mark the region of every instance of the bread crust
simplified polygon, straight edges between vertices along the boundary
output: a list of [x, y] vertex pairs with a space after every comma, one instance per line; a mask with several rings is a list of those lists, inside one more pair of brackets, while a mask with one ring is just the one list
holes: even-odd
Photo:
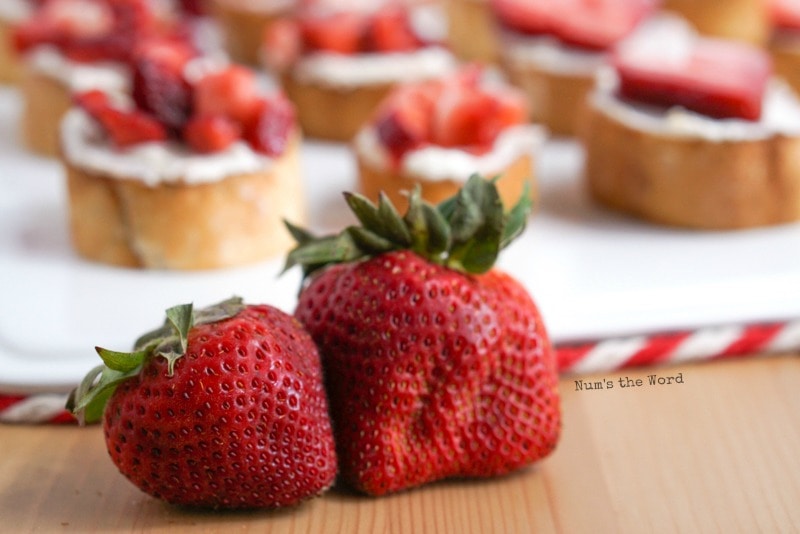
[[348, 88], [321, 85], [317, 83], [300, 80], [289, 71], [280, 74], [281, 85], [288, 98], [293, 102], [298, 114], [298, 120], [305, 135], [312, 137], [334, 141], [349, 141], [354, 137], [358, 130], [368, 119], [381, 102], [391, 91], [395, 84], [391, 83], [374, 84]]
[[665, 0], [663, 7], [667, 10], [675, 12], [687, 19], [700, 33], [720, 37], [741, 40], [758, 45], [762, 45], [766, 42], [769, 31], [769, 24], [767, 8], [767, 1], [760, 0]]
[[594, 72], [583, 74], [556, 72], [540, 68], [530, 63], [516, 63], [504, 57], [501, 64], [511, 82], [525, 92], [529, 102], [531, 122], [543, 124], [552, 135], [573, 136], [577, 134], [585, 112], [585, 104], [587, 95], [594, 85]]
[[151, 187], [136, 179], [120, 179], [87, 171], [65, 160], [69, 206], [69, 223], [73, 245], [78, 254], [90, 260], [118, 266], [173, 270], [195, 270], [224, 268], [260, 261], [286, 252], [294, 243], [283, 224], [283, 218], [301, 226], [307, 221], [299, 158], [300, 139], [298, 135], [269, 170], [229, 176], [218, 182], [198, 184], [162, 184]]
[[71, 104], [71, 95], [68, 87], [56, 79], [41, 73], [30, 67], [23, 66], [20, 84], [20, 90], [24, 100], [24, 107], [21, 119], [22, 135], [25, 145], [34, 152], [40, 155], [50, 157], [57, 157], [59, 150], [59, 127], [61, 120], [68, 110]]
[[681, 137], [642, 131], [619, 121], [596, 106], [589, 105], [582, 139], [586, 146], [585, 177], [589, 193], [597, 201], [613, 209], [661, 224], [700, 229], [728, 230], [772, 225], [800, 220], [800, 137], [774, 136], [760, 140], [714, 141], [696, 137]]
[[19, 81], [22, 75], [20, 60], [12, 45], [12, 24], [7, 20], [0, 18], [0, 82], [7, 83], [15, 83]]
[[268, 12], [261, 10], [248, 9], [225, 0], [209, 0], [209, 12], [222, 30], [224, 45], [228, 53], [235, 62], [247, 64], [253, 66], [259, 66], [261, 62], [260, 53], [266, 28], [273, 23], [288, 13], [289, 9], [278, 9]]
[[790, 39], [781, 39], [777, 37], [771, 40], [769, 46], [769, 50], [772, 56], [776, 74], [784, 78], [795, 91], [800, 93], [800, 35]]
[[[407, 194], [419, 183], [422, 197], [432, 203], [436, 204], [456, 194], [465, 182], [456, 178], [441, 180], [431, 180], [424, 177], [410, 175], [399, 170], [387, 168], [378, 168], [355, 150], [358, 170], [358, 184], [360, 192], [374, 201], [378, 199], [380, 192], [384, 192], [402, 214], [408, 206]], [[486, 176], [488, 179], [498, 176], [497, 185], [501, 199], [506, 207], [514, 205], [522, 195], [526, 183], [528, 184], [530, 197], [535, 202], [538, 197], [537, 183], [534, 171], [534, 158], [529, 154], [522, 154], [506, 167]]]
[[496, 32], [493, 17], [488, 0], [446, 0], [444, 4], [448, 23], [448, 42], [455, 54], [463, 60], [496, 63], [498, 56], [498, 48]]

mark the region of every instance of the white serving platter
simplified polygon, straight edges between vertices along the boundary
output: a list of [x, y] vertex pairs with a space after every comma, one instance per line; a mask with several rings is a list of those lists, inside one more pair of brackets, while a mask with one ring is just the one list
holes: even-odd
[[[573, 141], [550, 141], [543, 147], [539, 161], [540, 202], [524, 234], [503, 254], [499, 266], [519, 278], [530, 290], [541, 309], [555, 343], [714, 325], [794, 319], [800, 317], [800, 224], [733, 232], [701, 232], [660, 227], [612, 213], [592, 204], [581, 186], [582, 148]], [[30, 155], [20, 144], [18, 130], [21, 102], [14, 89], [0, 89], [0, 384], [0, 392], [64, 391], [72, 388], [89, 369], [100, 362], [93, 349], [97, 345], [120, 350], [127, 349], [139, 334], [162, 323], [165, 308], [184, 301], [204, 305], [238, 294], [250, 302], [264, 302], [292, 312], [300, 282], [297, 269], [278, 277], [283, 259], [231, 270], [196, 273], [159, 272], [116, 268], [86, 262], [75, 255], [69, 245], [63, 177], [58, 162]], [[356, 168], [346, 145], [307, 141], [303, 153], [304, 176], [313, 226], [317, 231], [336, 231], [352, 220], [345, 211], [341, 191], [354, 189]]]

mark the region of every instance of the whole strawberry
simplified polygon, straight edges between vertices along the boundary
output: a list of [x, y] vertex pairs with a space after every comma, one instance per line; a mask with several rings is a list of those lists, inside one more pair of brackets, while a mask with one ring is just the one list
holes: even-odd
[[88, 421], [103, 419], [106, 444], [112, 459], [121, 472], [145, 493], [175, 504], [216, 508], [276, 507], [294, 505], [327, 489], [333, 483], [337, 468], [334, 442], [323, 385], [319, 356], [313, 341], [292, 316], [266, 305], [243, 305], [239, 299], [233, 299], [194, 313], [190, 304], [168, 309], [165, 326], [138, 339], [133, 353], [119, 353], [97, 348], [105, 364], [91, 372], [71, 396], [68, 406]]
[[560, 432], [560, 412], [554, 355], [539, 311], [521, 284], [492, 266], [500, 250], [523, 230], [530, 209], [527, 193], [506, 215], [493, 182], [474, 175], [457, 196], [435, 207], [421, 200], [418, 190], [411, 194], [407, 213], [402, 218], [384, 196], [376, 207], [360, 195], [345, 195], [362, 226], [349, 227], [338, 235], [317, 239], [301, 229], [288, 225], [299, 244], [288, 256], [287, 267], [301, 263], [307, 276], [295, 313], [320, 347], [337, 444], [341, 480], [364, 493], [380, 495], [451, 477], [486, 477], [504, 474], [541, 459], [555, 448]]

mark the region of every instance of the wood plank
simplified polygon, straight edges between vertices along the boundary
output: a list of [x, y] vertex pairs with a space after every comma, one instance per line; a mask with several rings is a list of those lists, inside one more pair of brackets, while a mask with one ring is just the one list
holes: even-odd
[[[178, 532], [192, 526], [203, 532], [330, 533], [425, 533], [549, 532], [800, 531], [800, 415], [800, 358], [745, 359], [658, 369], [645, 369], [579, 377], [586, 381], [614, 384], [611, 389], [578, 390], [573, 376], [561, 380], [564, 420], [563, 437], [555, 454], [539, 464], [507, 477], [486, 481], [448, 481], [378, 499], [336, 490], [294, 509], [271, 512], [260, 511], [227, 513], [202, 512], [166, 505], [139, 492], [116, 471], [106, 453], [100, 428], [0, 426], [0, 532], [106, 531], [125, 532]], [[682, 377], [682, 383], [648, 385], [648, 375]], [[642, 386], [620, 387], [626, 378], [642, 380]]]

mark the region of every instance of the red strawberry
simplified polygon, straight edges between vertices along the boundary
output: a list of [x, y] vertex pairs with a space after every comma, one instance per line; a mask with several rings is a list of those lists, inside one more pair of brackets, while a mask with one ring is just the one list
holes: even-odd
[[299, 26], [296, 21], [287, 19], [280, 19], [269, 25], [265, 31], [262, 44], [262, 53], [266, 64], [273, 70], [281, 71], [291, 66], [301, 54], [303, 47], [302, 38]]
[[378, 137], [396, 161], [406, 152], [429, 143], [447, 147], [463, 147], [476, 152], [489, 149], [502, 129], [527, 122], [527, 107], [525, 97], [520, 93], [506, 86], [496, 90], [482, 84], [483, 69], [474, 65], [463, 68], [455, 76], [402, 86], [389, 97], [376, 114], [374, 124]]
[[424, 43], [416, 34], [411, 24], [407, 10], [397, 7], [389, 7], [378, 11], [370, 18], [369, 23], [362, 46], [365, 50], [381, 52], [396, 52], [416, 50]]
[[301, 290], [295, 314], [320, 347], [336, 437], [342, 481], [367, 494], [380, 495], [451, 477], [488, 477], [508, 473], [543, 458], [556, 447], [560, 426], [557, 372], [553, 352], [537, 307], [520, 283], [491, 267], [500, 249], [523, 230], [530, 206], [527, 193], [506, 216], [494, 183], [473, 175], [458, 196], [435, 207], [421, 200], [418, 190], [411, 194], [409, 210], [402, 219], [385, 197], [376, 206], [357, 194], [346, 197], [362, 225], [348, 228], [339, 235], [320, 239], [289, 225], [299, 244], [288, 256], [287, 267], [302, 264], [308, 277]]
[[247, 508], [289, 506], [321, 493], [333, 483], [337, 464], [318, 352], [310, 337], [291, 316], [267, 305], [244, 305], [236, 298], [194, 313], [190, 304], [169, 309], [164, 327], [139, 338], [132, 354], [97, 349], [106, 364], [94, 369], [73, 393], [67, 406], [88, 421], [103, 419], [106, 444], [113, 462], [132, 483], [150, 495], [175, 504], [215, 508]]
[[740, 118], [754, 121], [760, 118], [763, 95], [772, 72], [771, 60], [766, 52], [747, 44], [727, 40], [674, 35], [670, 41], [661, 46], [655, 41], [643, 38], [634, 38], [622, 44], [614, 54], [613, 61], [620, 77], [620, 95], [631, 100], [662, 106], [679, 106], [715, 118]]
[[151, 113], [166, 126], [174, 130], [180, 130], [192, 112], [192, 90], [182, 73], [187, 62], [196, 54], [188, 43], [168, 38], [153, 38], [140, 43], [134, 53], [132, 61], [133, 79], [132, 97], [139, 108]]
[[795, 0], [768, 0], [769, 13], [772, 24], [777, 28], [781, 29], [796, 30], [800, 30], [800, 4]]
[[387, 100], [378, 111], [374, 120], [374, 127], [378, 138], [396, 160], [400, 159], [404, 153], [419, 147], [428, 141], [430, 137], [433, 103], [429, 92], [433, 92], [434, 88], [428, 89], [431, 84], [400, 86]]
[[125, 111], [110, 107], [96, 109], [94, 115], [117, 148], [126, 148], [140, 143], [166, 140], [169, 134], [161, 123], [147, 114], [139, 111]]
[[568, 44], [589, 49], [603, 50], [608, 48], [630, 33], [640, 21], [655, 10], [658, 3], [654, 0], [491, 0], [493, 10], [499, 22], [511, 30], [530, 35], [549, 34]]
[[200, 153], [212, 153], [222, 151], [227, 148], [240, 137], [241, 131], [239, 125], [224, 115], [197, 115], [189, 119], [183, 131], [183, 137], [191, 148]]
[[277, 95], [271, 98], [261, 100], [249, 122], [245, 125], [244, 138], [255, 150], [270, 156], [279, 156], [284, 152], [296, 127], [296, 121], [295, 112], [291, 102], [282, 95]]
[[196, 83], [194, 89], [194, 113], [199, 114], [217, 114], [227, 116], [242, 124], [254, 115], [260, 99], [254, 71], [242, 66], [231, 66], [218, 72], [207, 74]]
[[73, 95], [73, 100], [76, 105], [84, 110], [97, 120], [101, 111], [111, 106], [111, 102], [106, 92], [98, 89], [94, 89]]
[[366, 25], [366, 18], [361, 14], [353, 12], [337, 12], [323, 16], [301, 16], [298, 21], [303, 42], [307, 51], [323, 51], [344, 54], [351, 54], [359, 52]]

